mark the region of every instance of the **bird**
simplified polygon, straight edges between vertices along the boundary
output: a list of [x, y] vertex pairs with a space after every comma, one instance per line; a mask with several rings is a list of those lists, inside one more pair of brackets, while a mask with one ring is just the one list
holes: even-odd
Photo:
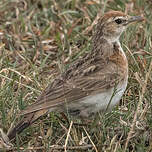
[[138, 22], [143, 20], [143, 17], [139, 16], [131, 16], [119, 11], [110, 11], [105, 13], [99, 18], [95, 26], [91, 39], [91, 50], [83, 55], [72, 63], [67, 69], [51, 82], [37, 99], [36, 102], [28, 106], [19, 113], [22, 115], [22, 119], [7, 134], [10, 141], [14, 139], [16, 136], [42, 116], [54, 111], [60, 113], [67, 113], [73, 117], [87, 118], [93, 115], [98, 112], [111, 111], [114, 106], [118, 104], [126, 89], [128, 81], [128, 62], [125, 53], [122, 48], [119, 40], [121, 35], [130, 24], [134, 22]]

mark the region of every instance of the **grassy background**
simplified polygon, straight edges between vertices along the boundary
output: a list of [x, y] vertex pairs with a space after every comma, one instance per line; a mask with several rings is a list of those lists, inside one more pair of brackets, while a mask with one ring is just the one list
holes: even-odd
[[[92, 23], [96, 18], [96, 16], [101, 16], [105, 11], [112, 10], [117, 10], [122, 11], [131, 15], [141, 15], [145, 17], [145, 22], [131, 26], [121, 37], [122, 46], [126, 53], [129, 63], [129, 81], [127, 89], [119, 105], [110, 113], [103, 115], [97, 113], [97, 119], [90, 122], [90, 125], [82, 127], [72, 125], [69, 130], [70, 125], [61, 118], [60, 114], [52, 113], [38, 121], [19, 135], [12, 151], [46, 151], [50, 152], [65, 151], [61, 148], [67, 144], [67, 151], [72, 152], [76, 151], [99, 152], [103, 151], [110, 152], [128, 152], [135, 151], [142, 152], [146, 151], [148, 152], [152, 151], [152, 75], [150, 75], [150, 66], [152, 62], [152, 1], [148, 0], [83, 0], [23, 0], [19, 1], [1, 0], [0, 3], [0, 127], [7, 131], [13, 123], [16, 123], [17, 114], [28, 105], [35, 101], [37, 97], [48, 84], [51, 81], [73, 61], [89, 48], [89, 42], [91, 37]], [[52, 145], [57, 145], [58, 149], [51, 148]], [[70, 133], [68, 137], [68, 130]]]

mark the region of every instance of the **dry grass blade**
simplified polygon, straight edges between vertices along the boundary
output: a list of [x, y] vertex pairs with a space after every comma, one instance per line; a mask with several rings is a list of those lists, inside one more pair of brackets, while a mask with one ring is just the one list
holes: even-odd
[[136, 125], [137, 118], [140, 112], [140, 109], [143, 99], [146, 89], [146, 88], [148, 81], [149, 78], [152, 70], [152, 61], [151, 61], [148, 72], [146, 74], [145, 80], [143, 86], [142, 85], [142, 90], [140, 95], [139, 100], [136, 111], [135, 112], [134, 117], [132, 122], [130, 131], [129, 131], [127, 139], [125, 145], [125, 152], [127, 150], [128, 144], [131, 138], [135, 128], [135, 123]]
[[[88, 143], [88, 145], [74, 146], [67, 146], [66, 149], [69, 150], [86, 150], [93, 147], [91, 146], [93, 145], [89, 145]], [[64, 150], [65, 149], [64, 146], [56, 145], [52, 145], [48, 147], [52, 150]], [[43, 146], [39, 146], [41, 147], [30, 147], [26, 148], [27, 151], [28, 150], [45, 150], [45, 147]], [[26, 149], [24, 147], [16, 148], [18, 147], [12, 147], [14, 148], [9, 148], [8, 151], [18, 152], [16, 151], [20, 150], [25, 150]], [[0, 150], [4, 150], [5, 149], [1, 149], [0, 147]]]
[[10, 149], [13, 145], [9, 142], [9, 138], [7, 136], [0, 127], [0, 149], [4, 149], [2, 148], [6, 149]]
[[5, 80], [13, 81], [17, 84], [18, 84], [24, 87], [39, 93], [42, 92], [38, 90], [34, 88], [33, 88], [30, 86], [24, 84], [17, 81], [15, 81], [12, 79], [8, 77], [3, 75], [4, 74], [0, 74], [0, 77], [7, 79]]
[[67, 152], [67, 147], [68, 141], [70, 134], [71, 129], [73, 124], [73, 121], [71, 121], [69, 129], [67, 135], [64, 146], [64, 151]]
[[84, 130], [91, 143], [94, 148], [96, 152], [98, 152], [98, 151], [95, 145], [90, 136], [84, 127], [83, 128]]

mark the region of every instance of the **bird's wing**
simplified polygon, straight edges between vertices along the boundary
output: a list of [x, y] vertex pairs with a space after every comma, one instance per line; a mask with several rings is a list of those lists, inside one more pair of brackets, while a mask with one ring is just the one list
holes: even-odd
[[68, 103], [68, 104], [77, 102], [81, 101], [81, 99], [89, 95], [94, 94], [101, 92], [107, 91], [109, 88], [113, 87], [118, 83], [116, 82], [121, 81], [121, 76], [117, 73], [116, 69], [115, 72], [111, 70], [106, 65], [103, 69], [104, 72], [100, 73], [99, 72], [95, 72], [95, 76], [92, 70], [90, 74], [82, 77], [80, 76], [75, 76], [74, 79], [64, 80], [62, 78], [54, 80], [42, 93], [35, 103], [29, 106], [19, 114], [24, 115], [22, 120], [8, 133], [8, 136], [10, 140], [12, 139], [26, 128], [34, 122], [40, 117], [44, 115], [48, 112], [49, 109], [61, 109], [64, 105]]
[[[81, 70], [77, 73], [80, 73], [77, 75], [72, 74], [72, 76], [66, 72], [66, 74], [57, 79], [52, 82], [50, 86], [48, 86], [34, 104], [31, 105], [21, 112], [21, 116], [22, 115], [30, 113], [44, 109], [56, 108], [68, 103], [78, 102], [81, 99], [87, 96], [106, 91], [110, 88], [114, 87], [120, 80], [121, 82], [121, 75], [119, 75], [117, 67], [112, 63], [108, 63], [107, 65], [103, 66], [102, 67], [97, 65], [95, 66], [91, 65], [88, 67], [83, 69], [83, 66], [81, 66]], [[102, 68], [102, 72], [101, 70], [100, 68]]]

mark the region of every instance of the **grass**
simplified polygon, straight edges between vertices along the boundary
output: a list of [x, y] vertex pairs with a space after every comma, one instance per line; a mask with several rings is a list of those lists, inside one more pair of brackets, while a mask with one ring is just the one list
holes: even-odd
[[[55, 0], [34, 0], [16, 1], [2, 0], [0, 3], [0, 100], [0, 126], [5, 132], [11, 127], [12, 123], [16, 123], [17, 114], [28, 105], [34, 102], [44, 88], [57, 76], [59, 72], [63, 71], [77, 58], [84, 52], [89, 50], [89, 46], [91, 31], [88, 31], [97, 15], [102, 15], [103, 12], [110, 10], [119, 10], [134, 15], [143, 15], [146, 19], [144, 23], [137, 24], [132, 26], [122, 35], [121, 40], [122, 46], [126, 53], [129, 63], [129, 81], [127, 89], [119, 105], [112, 112], [105, 114], [97, 114], [97, 119], [92, 121], [89, 126], [82, 127], [72, 125], [72, 120], [70, 125], [62, 120], [61, 114], [51, 113], [36, 122], [19, 135], [12, 151], [44, 151], [49, 152], [62, 151], [66, 151], [63, 146], [66, 146], [68, 152], [81, 151], [93, 152], [94, 151], [99, 152], [103, 151], [110, 152], [129, 152], [133, 151], [144, 152], [148, 152], [152, 151], [152, 86], [152, 76], [151, 72], [152, 60], [152, 7], [152, 2], [140, 0], [132, 1], [127, 0], [123, 1], [117, 0], [112, 1], [102, 0], [91, 1], [83, 0], [67, 0], [63, 1]], [[53, 148], [52, 145], [59, 145]]]

